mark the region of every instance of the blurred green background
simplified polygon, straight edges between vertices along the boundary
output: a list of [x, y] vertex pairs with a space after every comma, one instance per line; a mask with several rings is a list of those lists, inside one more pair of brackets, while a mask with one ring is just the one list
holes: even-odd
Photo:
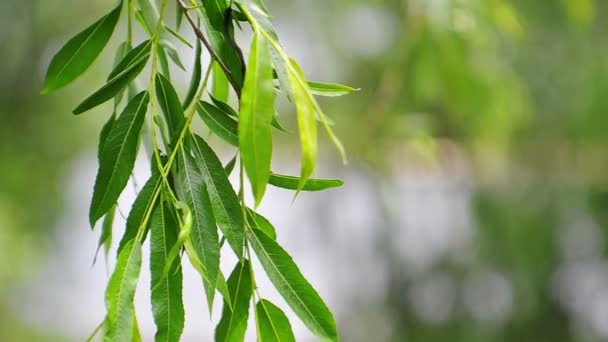
[[[596, 0], [335, 0], [267, 1], [286, 50], [299, 59], [311, 80], [346, 83], [362, 89], [352, 96], [322, 101], [348, 151], [350, 163], [344, 167], [326, 138], [319, 176], [345, 178], [346, 187], [325, 193], [303, 195], [291, 206], [291, 194], [272, 190], [261, 210], [279, 222], [279, 236], [335, 311], [344, 341], [608, 341], [608, 263], [606, 241], [608, 226], [608, 42], [608, 2]], [[103, 108], [78, 118], [70, 114], [72, 107], [99, 84], [112, 64], [112, 49], [108, 48], [90, 72], [69, 88], [48, 96], [38, 95], [48, 62], [65, 40], [106, 12], [114, 1], [0, 0], [0, 341], [50, 341], [81, 340], [103, 319], [103, 288], [106, 277], [103, 264], [90, 268], [98, 232], [90, 232], [85, 220], [95, 171], [96, 135], [109, 112]], [[276, 169], [297, 170], [295, 136], [277, 134]], [[197, 327], [184, 336], [185, 341], [205, 340], [209, 333]], [[281, 115], [287, 126], [295, 127], [291, 107], [285, 106]], [[176, 73], [175, 77], [185, 88], [189, 75]], [[116, 47], [124, 30], [118, 29], [112, 42]], [[295, 329], [300, 341], [315, 340]], [[189, 28], [184, 25], [181, 32], [192, 38]], [[142, 327], [151, 329], [144, 317]]]

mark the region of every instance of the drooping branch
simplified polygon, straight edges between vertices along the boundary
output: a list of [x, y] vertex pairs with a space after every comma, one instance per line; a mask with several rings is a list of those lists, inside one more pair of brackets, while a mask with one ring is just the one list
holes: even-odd
[[212, 59], [221, 67], [225, 74], [232, 87], [235, 91], [239, 99], [241, 95], [240, 89], [234, 78], [233, 74], [223, 61], [219, 57], [217, 53], [213, 48], [202, 31], [194, 21], [192, 17], [190, 16], [189, 11], [190, 8], [181, 0], [176, 0], [179, 5], [183, 11], [185, 16], [189, 22], [194, 32], [198, 39], [202, 42], [206, 49], [210, 54]]

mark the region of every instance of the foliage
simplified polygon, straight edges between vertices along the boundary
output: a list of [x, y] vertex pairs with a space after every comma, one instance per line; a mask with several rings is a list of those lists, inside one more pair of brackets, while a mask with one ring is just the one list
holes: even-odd
[[[53, 58], [47, 72], [43, 93], [55, 91], [73, 82], [92, 65], [109, 41], [122, 16], [126, 16], [127, 36], [116, 52], [116, 62], [105, 83], [79, 104], [72, 113], [81, 114], [111, 100], [114, 109], [100, 133], [98, 158], [99, 164], [89, 215], [92, 228], [104, 217], [99, 245], [108, 251], [112, 243], [112, 225], [118, 200], [132, 174], [140, 145], [149, 143], [154, 147], [151, 162], [152, 175], [140, 192], [127, 218], [127, 227], [118, 247], [117, 264], [108, 284], [106, 294], [107, 315], [98, 331], [104, 331], [106, 341], [140, 341], [134, 299], [142, 262], [142, 246], [149, 235], [151, 246], [151, 299], [158, 341], [179, 341], [185, 322], [182, 294], [182, 255], [186, 256], [201, 276], [210, 311], [217, 291], [223, 298], [224, 308], [215, 335], [217, 341], [240, 341], [244, 339], [250, 307], [255, 307], [259, 341], [294, 341], [289, 321], [281, 310], [258, 293], [251, 261], [255, 254], [272, 282], [288, 304], [310, 330], [324, 341], [339, 341], [338, 332], [332, 313], [289, 255], [277, 242], [275, 228], [255, 210], [262, 200], [268, 185], [299, 191], [318, 191], [343, 185], [341, 180], [313, 179], [318, 152], [317, 127], [319, 121], [344, 157], [344, 152], [315, 96], [342, 96], [357, 90], [343, 85], [308, 81], [298, 63], [289, 57], [279, 42], [268, 13], [261, 0], [221, 0], [185, 3], [181, 0], [175, 2], [177, 19], [173, 29], [166, 19], [168, 0], [163, 0], [159, 8], [153, 0], [121, 0], [110, 12], [68, 41]], [[302, 169], [299, 177], [272, 173], [273, 129], [281, 129], [275, 107], [277, 95], [283, 95], [296, 106], [302, 152]], [[172, 83], [168, 63], [184, 68], [174, 43], [197, 48], [189, 92], [181, 99]], [[211, 131], [237, 149], [238, 156], [224, 167], [213, 149], [191, 128], [196, 112]], [[239, 260], [232, 274], [226, 279], [219, 266], [221, 251], [226, 242]], [[253, 34], [247, 62], [235, 40], [234, 31], [247, 23]], [[178, 31], [185, 18], [198, 38], [194, 44], [181, 36]], [[152, 65], [148, 85], [144, 91], [137, 91], [137, 80], [147, 65]], [[134, 46], [133, 23], [138, 23], [150, 37]], [[227, 178], [239, 159], [239, 186], [236, 190]], [[245, 200], [245, 174], [250, 184], [254, 202], [250, 207]], [[238, 108], [233, 108], [227, 103], [231, 90], [238, 100]], [[205, 70], [202, 66], [203, 48], [212, 60]]]

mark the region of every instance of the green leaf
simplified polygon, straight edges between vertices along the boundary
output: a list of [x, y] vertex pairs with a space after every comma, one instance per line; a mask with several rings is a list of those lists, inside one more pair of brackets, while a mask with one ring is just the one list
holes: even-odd
[[210, 98], [211, 98], [213, 103], [218, 109], [222, 110], [225, 114], [234, 118], [238, 118], [238, 113], [229, 105], [225, 102], [211, 95]]
[[200, 10], [203, 15], [209, 38], [210, 43], [214, 51], [218, 53], [219, 58], [230, 71], [233, 78], [239, 91], [242, 86], [245, 67], [241, 52], [234, 40], [233, 32], [234, 30], [232, 20], [226, 20], [226, 15], [228, 14], [229, 8], [227, 1], [223, 0], [203, 1]]
[[125, 247], [119, 255], [114, 273], [110, 279], [106, 292], [107, 319], [105, 336], [104, 341], [119, 342], [132, 342], [135, 326], [134, 313], [134, 298], [137, 284], [140, 273], [142, 260], [141, 243], [134, 238]]
[[344, 85], [332, 83], [308, 82], [308, 85], [312, 94], [321, 96], [332, 97], [336, 97], [346, 95], [361, 90], [359, 89]]
[[302, 152], [302, 161], [300, 183], [298, 187], [298, 191], [303, 189], [306, 182], [315, 171], [318, 151], [317, 130], [317, 126], [315, 112], [315, 107], [308, 96], [307, 89], [301, 84], [305, 80], [305, 76], [297, 64], [293, 63], [292, 67], [298, 71], [294, 74], [290, 74], [290, 80], [294, 95], [297, 111], [297, 115]]
[[[151, 249], [150, 256], [151, 278], [151, 298], [153, 314], [157, 329], [155, 340], [164, 342], [179, 341], [184, 327], [184, 310], [182, 298], [182, 273], [178, 258], [168, 262], [168, 257], [171, 249], [177, 242], [179, 229], [177, 220], [166, 203], [156, 207], [151, 222]], [[165, 276], [164, 272], [167, 262], [171, 263]]]
[[116, 118], [114, 113], [113, 113], [108, 120], [104, 125], [101, 130], [99, 139], [98, 148], [98, 163], [101, 164], [102, 160], [102, 156], [103, 148], [107, 140], [109, 134], [116, 121]]
[[202, 64], [201, 60], [202, 48], [201, 43], [199, 39], [197, 39], [196, 45], [193, 71], [189, 89], [185, 99], [182, 105], [183, 108], [187, 108], [192, 102], [198, 91], [201, 82], [202, 74]]
[[144, 68], [149, 58], [151, 51], [151, 43], [148, 41], [141, 44], [130, 52], [111, 73], [109, 79], [106, 84], [99, 89], [82, 102], [73, 112], [75, 114], [80, 114], [89, 110], [111, 99], [124, 89]]
[[243, 253], [243, 248], [245, 241], [245, 232], [244, 221], [241, 208], [238, 197], [228, 179], [228, 177], [220, 161], [214, 152], [204, 140], [200, 136], [195, 136], [192, 142], [192, 148], [194, 152], [196, 162], [200, 169], [202, 177], [207, 189], [213, 210], [214, 216], [226, 239], [238, 257], [242, 259]]
[[194, 251], [202, 269], [204, 271], [203, 280], [205, 286], [209, 309], [211, 312], [217, 281], [217, 277], [219, 270], [220, 253], [219, 238], [215, 219], [211, 203], [203, 177], [193, 157], [183, 149], [178, 153], [178, 175], [176, 185], [178, 197], [191, 208], [193, 221], [192, 230], [190, 235]]
[[239, 119], [239, 144], [243, 163], [251, 184], [256, 206], [260, 203], [265, 191], [269, 177], [272, 152], [272, 137], [271, 124], [275, 111], [275, 103], [276, 95], [273, 85], [272, 67], [270, 59], [270, 51], [264, 37], [255, 32], [251, 46], [247, 72], [241, 100], [241, 105]]
[[72, 82], [85, 72], [94, 62], [107, 44], [111, 37], [120, 16], [123, 1], [120, 1], [118, 5], [108, 14], [69, 40], [59, 51], [53, 58], [48, 68], [44, 86], [42, 93], [48, 93], [63, 87]]
[[145, 25], [149, 31], [153, 33], [157, 26], [160, 15], [155, 0], [137, 0], [138, 5], [141, 10], [141, 14], [143, 21], [144, 19]]
[[[117, 67], [119, 64], [126, 56], [132, 49], [132, 48], [129, 43], [125, 41], [125, 42], [121, 43], [117, 49], [115, 56], [113, 65], [113, 69]], [[124, 92], [123, 90], [116, 95], [115, 100], [115, 106], [116, 106], [121, 102]]]
[[163, 46], [159, 46], [157, 51], [158, 55], [158, 59], [161, 69], [161, 73], [168, 79], [170, 79], [170, 71], [169, 64], [165, 48]]
[[159, 172], [154, 172], [140, 191], [132, 206], [131, 210], [127, 218], [125, 232], [119, 244], [118, 253], [120, 252], [129, 241], [135, 238], [140, 228], [145, 224], [143, 237], [145, 237], [149, 228], [150, 222], [149, 217], [146, 217], [147, 212], [152, 212], [153, 209], [159, 201], [159, 196], [154, 196], [157, 191], [160, 187], [162, 183], [162, 179]]
[[214, 62], [212, 67], [213, 72], [212, 93], [211, 91], [212, 96], [219, 100], [226, 102], [229, 97], [229, 83], [227, 78], [219, 64], [216, 62]]
[[157, 99], [167, 123], [170, 135], [171, 141], [177, 138], [180, 134], [182, 125], [185, 120], [184, 110], [176, 92], [170, 81], [165, 77], [163, 75], [157, 74], [155, 83]]
[[226, 165], [224, 168], [225, 172], [226, 172], [227, 176], [231, 176], [230, 175], [234, 169], [237, 160], [237, 156], [235, 155]]
[[202, 119], [212, 132], [233, 146], [239, 146], [238, 125], [237, 121], [226, 114], [225, 112], [211, 104], [200, 100], [197, 107], [197, 111]]
[[174, 63], [177, 66], [182, 70], [185, 71], [185, 68], [174, 45], [169, 41], [164, 39], [160, 41], [160, 43], [166, 52], [169, 57]]
[[113, 206], [104, 217], [104, 220], [102, 226], [102, 230], [98, 244], [98, 247], [96, 253], [95, 260], [98, 253], [102, 246], [104, 247], [105, 256], [108, 256], [112, 241], [113, 230], [113, 226], [116, 208], [116, 206]]
[[217, 283], [217, 287], [218, 291], [222, 296], [224, 299], [226, 305], [227, 303], [229, 307], [232, 308], [232, 301], [226, 280], [221, 270], [218, 272]]
[[233, 302], [231, 307], [225, 301], [221, 319], [215, 331], [215, 342], [226, 342], [243, 341], [245, 335], [249, 313], [249, 305], [253, 290], [250, 262], [246, 259], [237, 264], [234, 270], [228, 280], [228, 288]]
[[288, 319], [282, 310], [269, 301], [261, 298], [256, 305], [256, 312], [258, 320], [258, 328], [259, 340], [265, 342], [295, 342], [295, 338], [290, 323]]
[[[185, 45], [189, 47], [189, 48], [193, 48], [193, 46], [189, 41], [176, 31], [171, 28], [168, 26], [164, 25], [165, 30], [166, 30], [177, 39]], [[183, 13], [180, 8], [179, 13], [179, 14], [183, 14]], [[181, 15], [177, 15], [181, 18], [183, 16]], [[176, 26], [179, 27], [179, 26], [180, 25]]]
[[302, 188], [300, 188], [301, 179], [298, 177], [289, 176], [271, 173], [269, 180], [269, 184], [282, 188], [287, 189], [293, 190], [314, 191], [320, 191], [331, 188], [338, 187], [342, 186], [345, 183], [341, 180], [335, 179], [308, 179]]
[[122, 191], [127, 184], [135, 163], [140, 132], [143, 125], [149, 99], [149, 94], [144, 91], [133, 98], [128, 104], [118, 119], [110, 132], [103, 149], [101, 162], [95, 183], [93, 197], [89, 215], [91, 226], [94, 226], [98, 219], [102, 217], [117, 201]]
[[266, 218], [252, 210], [247, 207], [248, 221], [252, 227], [260, 230], [274, 240], [276, 240], [276, 230], [272, 224]]
[[335, 320], [331, 313], [319, 295], [301, 273], [297, 266], [287, 252], [272, 239], [260, 230], [256, 229], [251, 229], [248, 235], [249, 240], [264, 269], [275, 287], [292, 309], [312, 332], [324, 341], [339, 341]]

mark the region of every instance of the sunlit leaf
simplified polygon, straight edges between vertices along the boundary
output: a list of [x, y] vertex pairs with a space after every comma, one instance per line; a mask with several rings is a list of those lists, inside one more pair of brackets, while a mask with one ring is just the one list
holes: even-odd
[[345, 85], [330, 83], [312, 82], [308, 82], [308, 85], [312, 94], [321, 96], [332, 97], [336, 97], [350, 94], [359, 90], [360, 89], [350, 87]]
[[214, 62], [212, 68], [213, 66], [213, 74], [212, 89], [212, 93], [211, 91], [212, 96], [221, 101], [226, 102], [229, 97], [229, 84], [228, 80], [225, 75], [224, 72], [217, 62]]
[[121, 91], [142, 71], [148, 60], [151, 52], [151, 43], [146, 41], [131, 51], [111, 73], [106, 84], [99, 89], [82, 102], [73, 112], [75, 114], [80, 114], [89, 110], [111, 99]]
[[206, 142], [198, 136], [195, 136], [192, 145], [195, 156], [195, 160], [200, 169], [202, 177], [211, 200], [214, 216], [226, 239], [238, 257], [242, 259], [242, 253], [245, 240], [244, 225], [244, 221], [240, 204], [237, 196], [220, 161], [216, 155]]
[[[168, 260], [169, 252], [177, 242], [179, 229], [177, 221], [167, 204], [157, 206], [152, 217], [151, 226], [150, 268], [151, 272], [151, 298], [153, 315], [157, 328], [155, 339], [162, 342], [179, 341], [184, 327], [184, 309], [182, 299], [182, 272], [178, 259]], [[166, 266], [169, 271], [164, 275]], [[171, 261], [171, 266], [166, 264]]]
[[75, 36], [66, 43], [53, 58], [48, 68], [44, 86], [43, 93], [48, 93], [65, 86], [75, 80], [87, 70], [97, 58], [107, 44], [114, 30], [120, 16], [123, 1], [120, 1], [118, 5], [108, 14]]
[[108, 284], [106, 292], [107, 320], [105, 336], [104, 341], [119, 342], [132, 342], [135, 322], [134, 302], [134, 298], [141, 267], [142, 257], [141, 244], [138, 240], [132, 239], [121, 252], [118, 258], [115, 270]]
[[341, 180], [335, 179], [308, 179], [302, 188], [300, 189], [301, 179], [298, 177], [289, 176], [271, 173], [269, 180], [269, 184], [282, 188], [294, 190], [313, 191], [320, 191], [331, 188], [338, 187], [342, 186], [345, 183]]
[[211, 202], [202, 174], [194, 159], [183, 147], [178, 154], [178, 176], [176, 180], [176, 187], [179, 198], [191, 208], [193, 220], [192, 231], [190, 235], [195, 255], [200, 263], [200, 266], [204, 272], [203, 279], [205, 286], [209, 309], [212, 307], [216, 286], [217, 276], [219, 269], [220, 252], [218, 232]]
[[229, 306], [228, 303], [224, 303], [221, 319], [215, 331], [215, 342], [224, 342], [243, 341], [245, 335], [249, 313], [249, 305], [253, 290], [250, 262], [246, 259], [237, 264], [228, 280], [228, 287], [232, 301], [232, 306]]
[[319, 295], [301, 273], [289, 254], [271, 238], [258, 229], [251, 229], [247, 236], [264, 269], [275, 287], [292, 309], [312, 332], [324, 341], [339, 341], [335, 320], [331, 313]]
[[139, 136], [144, 120], [149, 100], [149, 94], [144, 91], [132, 99], [118, 118], [109, 135], [103, 149], [101, 162], [95, 183], [93, 197], [89, 215], [91, 226], [109, 210], [117, 201], [128, 181], [134, 166], [137, 151]]
[[264, 299], [260, 299], [255, 307], [258, 320], [258, 325], [260, 341], [267, 342], [295, 342], [295, 338], [290, 323], [288, 319], [282, 310], [269, 301]]
[[239, 146], [238, 125], [237, 121], [218, 108], [211, 104], [200, 100], [197, 107], [197, 111], [202, 119], [212, 132], [233, 146]]
[[241, 105], [239, 119], [239, 144], [243, 163], [251, 184], [256, 206], [260, 203], [266, 189], [269, 176], [272, 153], [272, 137], [271, 124], [275, 111], [275, 100], [276, 96], [273, 85], [272, 68], [269, 49], [264, 37], [260, 33], [255, 33], [251, 46], [247, 72], [241, 100]]
[[248, 221], [251, 226], [260, 230], [274, 240], [276, 240], [276, 230], [273, 225], [269, 222], [270, 221], [258, 213], [248, 208], [247, 209]]

